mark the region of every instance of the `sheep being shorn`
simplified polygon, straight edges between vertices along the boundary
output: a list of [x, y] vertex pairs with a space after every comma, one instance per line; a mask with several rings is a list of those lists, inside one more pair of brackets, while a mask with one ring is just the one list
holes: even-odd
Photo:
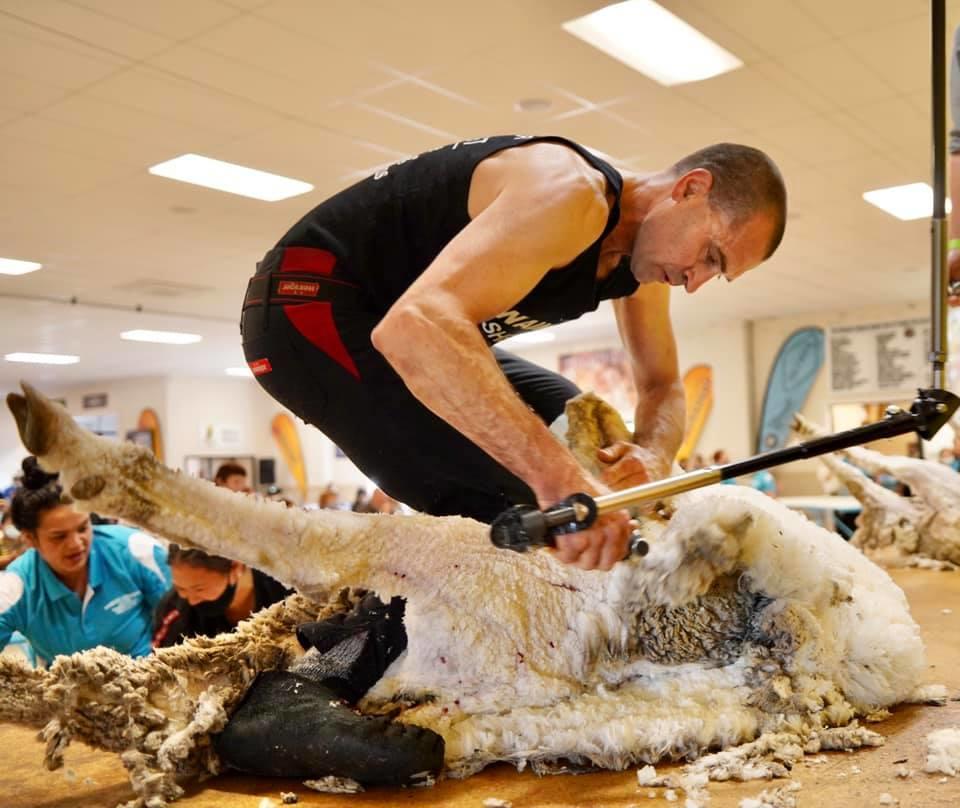
[[[143, 804], [158, 805], [176, 796], [175, 775], [217, 770], [208, 735], [219, 730], [256, 672], [291, 667], [300, 653], [285, 631], [321, 607], [313, 604], [348, 586], [404, 598], [407, 648], [359, 703], [361, 713], [390, 715], [395, 723], [434, 731], [444, 740], [444, 774], [464, 777], [497, 760], [547, 771], [562, 765], [619, 769], [641, 762], [686, 758], [721, 749], [707, 773], [722, 779], [756, 774], [759, 760], [767, 760], [767, 776], [782, 774], [785, 754], [881, 743], [881, 736], [857, 726], [857, 718], [907, 699], [926, 668], [922, 643], [902, 592], [883, 571], [846, 543], [761, 494], [739, 487], [717, 486], [684, 495], [640, 525], [651, 548], [647, 557], [619, 563], [611, 573], [582, 571], [559, 563], [547, 551], [519, 555], [492, 547], [487, 526], [469, 519], [300, 511], [234, 494], [161, 466], [141, 447], [104, 440], [80, 429], [65, 411], [24, 385], [25, 397], [7, 397], [25, 444], [47, 468], [61, 471], [63, 485], [84, 507], [127, 519], [159, 535], [258, 567], [303, 593], [245, 623], [238, 639], [198, 640], [148, 660], [128, 660], [92, 651], [57, 660], [47, 673], [0, 667], [0, 691], [17, 689], [18, 700], [0, 700], [0, 718], [47, 726], [48, 761], [55, 763], [72, 735], [117, 751], [121, 750]], [[609, 441], [610, 420], [590, 404], [569, 411], [572, 431], [586, 418], [601, 445]], [[100, 739], [87, 716], [107, 712], [116, 731]], [[109, 684], [118, 675], [134, 687], [130, 699]], [[211, 646], [217, 647], [217, 666], [204, 660]]]
[[[851, 542], [879, 562], [892, 566], [924, 566], [951, 569], [960, 564], [960, 474], [944, 464], [929, 460], [884, 454], [861, 447], [852, 447], [836, 454], [821, 455], [820, 459], [863, 506]], [[911, 496], [902, 496], [873, 481], [868, 475], [886, 474], [909, 486]], [[794, 420], [793, 430], [804, 437], [819, 437], [825, 434], [822, 429], [798, 414]], [[846, 457], [851, 462], [844, 462], [839, 455]]]

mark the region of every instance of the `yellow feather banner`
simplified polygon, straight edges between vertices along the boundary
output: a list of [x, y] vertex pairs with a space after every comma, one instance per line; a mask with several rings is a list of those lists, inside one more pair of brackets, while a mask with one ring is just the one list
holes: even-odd
[[688, 370], [683, 379], [686, 407], [686, 420], [684, 440], [677, 454], [677, 461], [686, 460], [693, 454], [713, 405], [713, 379], [712, 368], [708, 365], [695, 365]]
[[287, 413], [279, 413], [271, 420], [271, 431], [281, 455], [298, 487], [302, 499], [306, 498], [308, 486], [306, 467], [298, 431], [295, 422]]

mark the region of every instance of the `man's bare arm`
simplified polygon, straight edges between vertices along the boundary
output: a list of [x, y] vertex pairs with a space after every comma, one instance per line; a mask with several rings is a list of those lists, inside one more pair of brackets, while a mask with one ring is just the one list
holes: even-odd
[[[629, 356], [638, 398], [635, 416], [634, 442], [641, 450], [636, 457], [646, 465], [649, 478], [656, 479], [669, 475], [671, 465], [683, 438], [685, 423], [685, 409], [684, 392], [679, 376], [676, 344], [669, 316], [669, 287], [661, 284], [642, 285], [631, 297], [613, 301], [621, 338]], [[631, 472], [627, 464], [621, 464], [620, 473], [612, 476], [609, 471], [605, 478], [612, 487], [620, 488], [644, 482], [639, 472]]]
[[421, 402], [531, 486], [543, 506], [580, 489], [595, 493], [598, 486], [523, 402], [504, 377], [476, 325], [504, 311], [524, 297], [550, 269], [570, 262], [601, 234], [609, 211], [602, 188], [578, 181], [557, 184], [548, 169], [545, 176], [536, 171], [514, 177], [449, 245], [396, 303], [373, 332], [372, 340]]

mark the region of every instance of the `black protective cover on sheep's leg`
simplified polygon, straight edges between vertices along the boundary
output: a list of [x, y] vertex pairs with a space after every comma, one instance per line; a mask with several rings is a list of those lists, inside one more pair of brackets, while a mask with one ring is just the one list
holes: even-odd
[[439, 771], [443, 764], [444, 744], [442, 737], [427, 729], [393, 722], [381, 717], [362, 716], [345, 704], [326, 686], [286, 671], [271, 671], [260, 674], [225, 729], [215, 740], [215, 748], [223, 763], [232, 768], [254, 775], [302, 778], [345, 777], [366, 785], [402, 785], [410, 782], [413, 775]]

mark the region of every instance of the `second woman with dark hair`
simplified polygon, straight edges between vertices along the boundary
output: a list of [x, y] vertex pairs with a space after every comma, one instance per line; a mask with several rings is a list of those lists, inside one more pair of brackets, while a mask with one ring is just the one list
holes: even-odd
[[154, 648], [167, 647], [193, 636], [212, 636], [232, 630], [239, 622], [259, 610], [283, 599], [292, 592], [274, 579], [261, 572], [229, 559], [208, 554], [196, 549], [186, 549], [172, 543], [168, 550], [168, 560], [174, 585], [157, 607], [154, 617]]

